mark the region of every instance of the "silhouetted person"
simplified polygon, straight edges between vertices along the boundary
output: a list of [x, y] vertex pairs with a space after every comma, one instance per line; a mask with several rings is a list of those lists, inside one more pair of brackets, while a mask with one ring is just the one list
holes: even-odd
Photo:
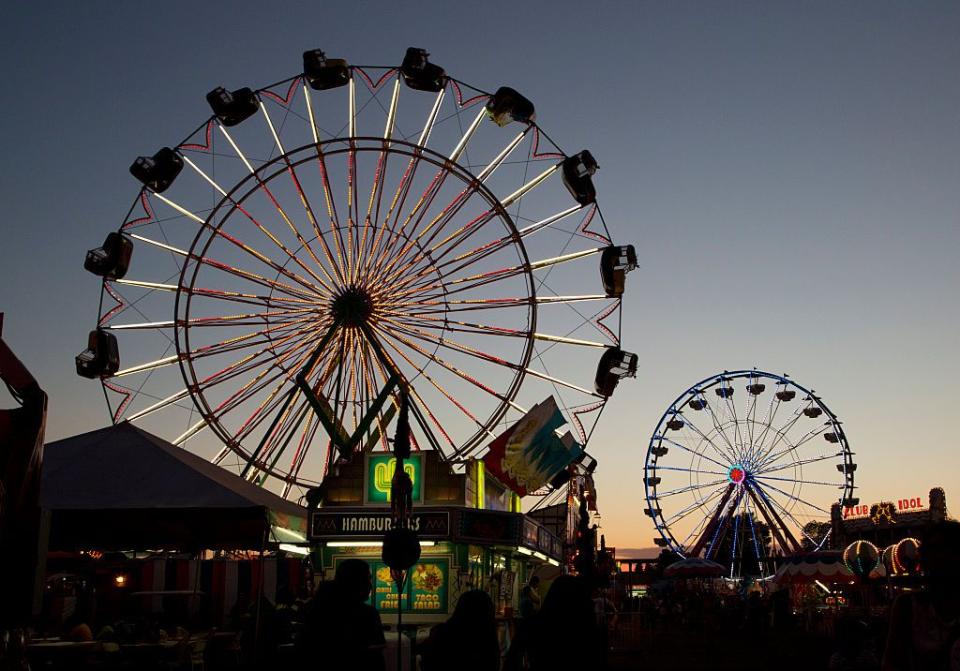
[[381, 619], [376, 609], [366, 603], [372, 588], [370, 569], [365, 561], [357, 559], [348, 559], [338, 563], [334, 581], [321, 584], [314, 599], [305, 607], [304, 626], [298, 645], [302, 662], [311, 668], [348, 669], [355, 671], [384, 671], [383, 649], [385, 642]]
[[957, 559], [960, 554], [960, 522], [950, 520], [934, 525], [925, 533], [920, 546], [920, 563], [924, 576], [925, 585], [922, 591], [900, 594], [891, 608], [890, 625], [882, 667], [883, 671], [953, 671], [960, 668], [960, 574], [957, 569]]
[[564, 575], [554, 580], [545, 596], [541, 610], [530, 618], [526, 626], [519, 630], [508, 653], [505, 667], [506, 671], [521, 669], [524, 656], [528, 659], [530, 671], [555, 671], [559, 669], [588, 669], [598, 671], [602, 669], [603, 650], [596, 622], [590, 588], [584, 579], [578, 576]]
[[829, 660], [828, 667], [829, 671], [875, 671], [879, 666], [879, 661], [869, 634], [869, 628], [864, 622], [845, 615], [837, 620], [835, 628], [835, 640], [834, 651]]
[[529, 579], [527, 584], [522, 588], [519, 603], [519, 615], [523, 618], [528, 618], [541, 608], [541, 600], [538, 589], [540, 581], [539, 577], [535, 575]]
[[421, 671], [497, 671], [500, 667], [500, 649], [497, 635], [494, 604], [489, 595], [483, 590], [470, 590], [461, 595], [453, 613], [447, 621], [433, 627], [428, 638], [421, 647]]

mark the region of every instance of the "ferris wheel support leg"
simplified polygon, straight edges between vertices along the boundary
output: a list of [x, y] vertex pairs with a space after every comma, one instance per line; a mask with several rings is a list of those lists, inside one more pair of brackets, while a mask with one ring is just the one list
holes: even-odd
[[736, 486], [731, 482], [728, 486], [715, 510], [714, 514], [697, 541], [689, 555], [693, 557], [699, 556], [700, 553], [704, 548], [708, 540], [712, 538], [720, 522], [720, 518], [733, 491]]
[[761, 512], [772, 532], [783, 549], [788, 552], [802, 552], [801, 546], [772, 506], [766, 505], [762, 491], [756, 492], [754, 486], [748, 483], [744, 484], [755, 505]]
[[390, 376], [376, 398], [358, 424], [352, 434], [348, 434], [344, 426], [337, 420], [328, 402], [316, 393], [307, 379], [309, 374], [341, 325], [339, 322], [334, 322], [316, 348], [308, 361], [295, 378], [296, 385], [291, 392], [291, 398], [297, 388], [302, 392], [337, 449], [344, 457], [348, 456], [370, 428], [379, 412], [400, 382], [400, 378], [391, 361], [385, 355], [377, 340], [365, 325], [360, 326], [375, 353], [385, 367], [390, 372]]
[[[705, 559], [711, 559], [715, 549], [718, 545], [719, 541], [723, 538], [742, 500], [744, 493], [742, 488], [738, 488], [739, 490], [730, 507], [730, 514], [722, 516], [721, 526], [713, 536], [709, 545], [704, 555]], [[735, 537], [733, 542], [736, 543]]]

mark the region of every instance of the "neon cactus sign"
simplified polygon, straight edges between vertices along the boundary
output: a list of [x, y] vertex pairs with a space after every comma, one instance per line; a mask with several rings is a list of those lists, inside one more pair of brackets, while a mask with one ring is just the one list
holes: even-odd
[[[366, 491], [365, 502], [375, 504], [386, 504], [390, 502], [391, 482], [396, 469], [396, 458], [389, 453], [368, 456], [366, 472]], [[422, 481], [423, 465], [421, 455], [415, 454], [405, 460], [404, 471], [409, 475], [413, 485], [413, 500], [422, 502]]]

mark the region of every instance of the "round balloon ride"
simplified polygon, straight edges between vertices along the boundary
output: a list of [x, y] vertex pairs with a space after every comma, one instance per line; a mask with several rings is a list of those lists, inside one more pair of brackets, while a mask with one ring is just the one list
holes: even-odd
[[645, 514], [651, 518], [658, 533], [653, 542], [684, 557], [701, 557], [724, 564], [728, 578], [770, 578], [776, 571], [777, 558], [820, 549], [828, 542], [832, 504], [853, 505], [855, 463], [840, 421], [818, 395], [787, 377], [753, 369], [720, 373], [701, 380], [678, 396], [663, 414], [649, 442], [644, 468]]
[[862, 540], [858, 540], [851, 543], [844, 549], [843, 556], [844, 563], [851, 572], [860, 579], [868, 578], [881, 564], [881, 554], [878, 548], [871, 542]]
[[635, 374], [636, 356], [620, 349], [620, 308], [626, 274], [636, 266], [634, 247], [614, 245], [598, 205], [593, 178], [598, 166], [589, 151], [564, 152], [539, 128], [533, 103], [512, 87], [483, 91], [451, 77], [420, 49], [410, 48], [399, 66], [356, 66], [316, 50], [303, 53], [302, 71], [263, 88], [216, 88], [207, 95], [208, 116], [179, 143], [151, 150], [129, 168], [140, 187], [128, 212], [102, 246], [88, 251], [85, 268], [102, 278], [100, 307], [85, 350], [77, 358], [78, 374], [101, 381], [113, 422], [129, 421], [291, 498], [318, 484], [336, 461], [365, 450], [387, 450], [403, 389], [409, 399], [414, 448], [435, 450], [455, 461], [482, 453], [489, 441], [551, 394], [579, 442], [585, 443], [620, 378]]

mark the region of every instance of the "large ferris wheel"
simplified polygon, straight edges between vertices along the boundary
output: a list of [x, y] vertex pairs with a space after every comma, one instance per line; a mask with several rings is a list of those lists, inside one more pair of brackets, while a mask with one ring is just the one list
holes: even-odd
[[858, 501], [853, 496], [856, 465], [840, 420], [816, 393], [787, 377], [753, 369], [719, 373], [697, 382], [674, 400], [663, 414], [649, 442], [645, 465], [646, 515], [652, 519], [658, 534], [655, 543], [685, 557], [703, 557], [724, 564], [729, 578], [748, 576], [770, 578], [776, 569], [776, 558], [822, 547], [827, 542], [832, 504], [853, 505]]
[[495, 436], [550, 394], [584, 444], [620, 378], [635, 374], [636, 356], [620, 349], [620, 314], [626, 274], [637, 265], [633, 246], [615, 246], [598, 205], [592, 177], [599, 166], [587, 150], [567, 155], [537, 125], [533, 102], [510, 87], [487, 92], [449, 76], [420, 49], [409, 49], [400, 66], [356, 66], [311, 50], [304, 54], [302, 73], [258, 89], [214, 89], [206, 98], [213, 113], [180, 143], [136, 160], [129, 171], [143, 185], [116, 231], [87, 255], [85, 267], [102, 278], [100, 309], [86, 350], [76, 358], [79, 374], [100, 379], [113, 422], [132, 422], [290, 497], [318, 484], [332, 464], [356, 451], [385, 448], [402, 393], [409, 401], [414, 443], [455, 461], [479, 454]]

